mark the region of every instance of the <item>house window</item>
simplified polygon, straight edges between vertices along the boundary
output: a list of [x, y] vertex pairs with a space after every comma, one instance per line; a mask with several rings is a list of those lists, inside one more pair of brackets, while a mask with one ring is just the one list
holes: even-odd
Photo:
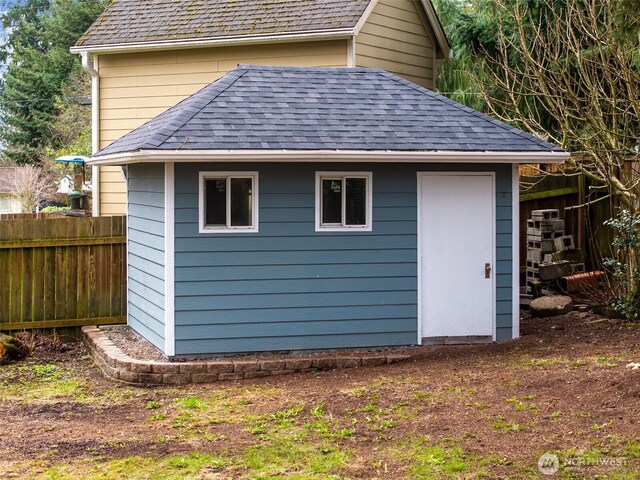
[[372, 176], [371, 172], [316, 172], [316, 231], [345, 231], [356, 230], [371, 231], [372, 227]]
[[200, 204], [199, 214], [200, 218], [200, 233], [231, 233], [258, 232], [258, 172], [200, 172], [200, 184], [199, 188]]
[[0, 213], [11, 212], [11, 198], [0, 195]]

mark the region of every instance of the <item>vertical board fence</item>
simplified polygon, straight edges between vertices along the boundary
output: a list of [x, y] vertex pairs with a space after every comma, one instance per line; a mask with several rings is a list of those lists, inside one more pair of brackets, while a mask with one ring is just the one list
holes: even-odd
[[23, 218], [0, 220], [0, 330], [70, 327], [84, 325], [121, 323], [126, 321], [126, 217], [107, 217]]

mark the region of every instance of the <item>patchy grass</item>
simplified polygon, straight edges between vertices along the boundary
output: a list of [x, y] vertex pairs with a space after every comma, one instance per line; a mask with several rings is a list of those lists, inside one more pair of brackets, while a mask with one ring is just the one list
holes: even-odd
[[409, 479], [540, 478], [536, 461], [545, 451], [558, 455], [561, 466], [556, 479], [597, 478], [640, 479], [640, 444], [637, 439], [637, 393], [640, 389], [640, 373], [624, 367], [629, 361], [640, 361], [637, 334], [614, 323], [581, 324], [575, 317], [567, 317], [563, 329], [545, 331], [545, 319], [523, 324], [524, 340], [507, 344], [425, 349], [422, 357], [403, 364], [286, 376], [248, 381], [182, 387], [134, 388], [106, 380], [83, 353], [35, 360], [0, 367], [0, 400], [6, 432], [0, 445], [0, 477], [24, 479], [267, 479], [288, 478], [302, 479], [375, 478], [393, 480]]
[[41, 478], [49, 480], [76, 480], [81, 478], [88, 480], [126, 479], [135, 480], [190, 480], [201, 479], [218, 471], [227, 464], [226, 460], [220, 457], [193, 452], [185, 455], [171, 455], [160, 461], [152, 458], [135, 456], [106, 462], [92, 461], [83, 461], [64, 466], [58, 466], [39, 472], [35, 468], [33, 473]]

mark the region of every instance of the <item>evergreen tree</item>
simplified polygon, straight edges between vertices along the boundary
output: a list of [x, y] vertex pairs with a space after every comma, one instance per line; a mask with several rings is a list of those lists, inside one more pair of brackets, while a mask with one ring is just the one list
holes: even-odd
[[69, 49], [102, 11], [106, 0], [24, 0], [8, 9], [2, 17], [2, 26], [10, 31], [0, 49], [0, 61], [8, 62], [8, 67], [0, 86], [0, 118], [2, 122], [0, 138], [4, 144], [4, 155], [17, 164], [40, 163], [45, 148], [49, 143], [49, 134], [53, 118], [64, 108], [60, 101], [62, 93], [71, 76], [80, 67], [77, 55], [69, 53]]

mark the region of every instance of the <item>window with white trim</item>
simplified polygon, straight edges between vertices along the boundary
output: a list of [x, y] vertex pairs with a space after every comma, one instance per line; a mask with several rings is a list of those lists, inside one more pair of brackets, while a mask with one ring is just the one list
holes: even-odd
[[200, 172], [199, 191], [200, 202], [199, 215], [200, 233], [233, 233], [258, 232], [258, 172]]
[[372, 172], [316, 172], [316, 231], [340, 231], [355, 230], [372, 231]]

